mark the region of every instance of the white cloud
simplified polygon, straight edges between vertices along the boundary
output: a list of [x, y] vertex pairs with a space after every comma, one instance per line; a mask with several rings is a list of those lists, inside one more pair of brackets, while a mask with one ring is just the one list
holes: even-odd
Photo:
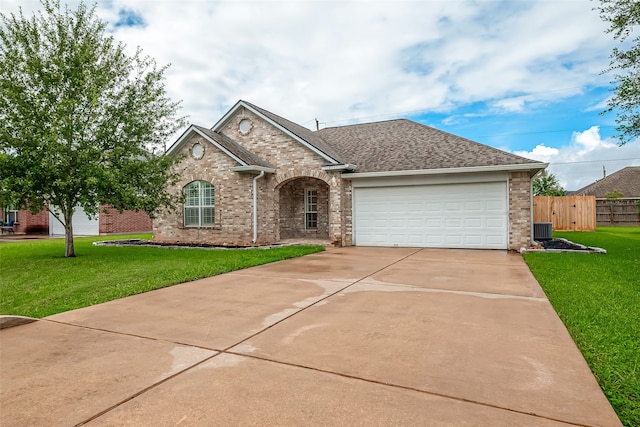
[[610, 174], [619, 170], [626, 166], [640, 165], [640, 140], [635, 140], [620, 147], [611, 139], [602, 139], [598, 125], [581, 132], [574, 132], [570, 144], [564, 147], [556, 148], [539, 145], [530, 151], [516, 151], [515, 154], [532, 159], [550, 163], [548, 171], [556, 175], [563, 187], [567, 190], [577, 190], [603, 177], [604, 173]]
[[[607, 65], [611, 42], [599, 17], [589, 4], [571, 0], [519, 2], [433, 1], [340, 1], [217, 1], [185, 0], [178, 2], [139, 0], [108, 0], [100, 3], [99, 14], [114, 25], [123, 9], [133, 11], [144, 20], [145, 27], [117, 27], [113, 34], [132, 48], [139, 46], [161, 64], [173, 63], [167, 74], [167, 88], [174, 99], [182, 99], [185, 112], [193, 121], [204, 125], [213, 124], [223, 112], [241, 97], [301, 123], [312, 123], [315, 117], [329, 123], [348, 119], [387, 116], [407, 111], [439, 109], [443, 106], [493, 100], [495, 110], [523, 110], [532, 102], [547, 102], [578, 93], [584, 85], [605, 81], [598, 73]], [[11, 11], [17, 8], [18, 1], [0, 0], [1, 9]], [[19, 0], [27, 8], [37, 8], [37, 0]]]
[[[132, 52], [138, 45], [161, 65], [171, 63], [165, 78], [170, 97], [183, 100], [183, 111], [194, 124], [212, 125], [239, 99], [244, 99], [312, 128], [316, 117], [329, 127], [355, 120], [379, 120], [418, 111], [452, 113], [462, 106], [484, 105], [482, 109], [445, 119], [445, 124], [506, 112], [523, 113], [584, 92], [588, 88], [608, 86], [610, 78], [599, 73], [607, 67], [613, 42], [590, 2], [567, 0], [534, 0], [523, 2], [456, 0], [447, 1], [279, 0], [165, 1], [143, 0], [100, 0], [98, 14], [111, 23], [115, 38], [126, 43]], [[601, 139], [597, 127], [575, 134], [569, 146], [557, 148], [541, 145], [525, 155], [552, 162], [551, 171], [556, 172], [567, 189], [575, 189], [601, 176], [602, 161], [612, 171], [617, 168], [613, 158], [638, 158], [638, 141], [619, 148], [611, 141]], [[40, 7], [38, 0], [0, 0], [0, 11], [15, 12], [21, 4], [27, 15]], [[144, 21], [144, 26], [114, 27], [124, 9]], [[597, 99], [575, 112], [600, 109], [602, 99]], [[71, 0], [71, 8], [79, 2]]]

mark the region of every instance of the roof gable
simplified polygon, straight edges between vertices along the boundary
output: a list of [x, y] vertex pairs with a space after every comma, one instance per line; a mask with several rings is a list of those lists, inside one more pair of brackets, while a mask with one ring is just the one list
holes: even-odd
[[588, 185], [573, 193], [573, 195], [586, 196], [594, 196], [598, 198], [604, 198], [607, 193], [617, 190], [623, 193], [623, 197], [640, 197], [640, 166], [630, 166], [622, 169], [602, 179], [598, 180], [593, 183]]
[[192, 135], [197, 134], [201, 136], [224, 153], [240, 164], [240, 166], [257, 166], [267, 168], [274, 168], [270, 164], [224, 135], [215, 132], [209, 129], [195, 125], [191, 125], [175, 143], [166, 152], [170, 154], [178, 151], [189, 140]]
[[301, 144], [319, 155], [330, 164], [340, 164], [339, 155], [337, 151], [323, 140], [319, 135], [306, 128], [250, 103], [246, 101], [240, 100], [211, 128], [215, 132], [220, 131], [228, 120], [241, 108], [246, 108], [252, 112], [294, 139]]

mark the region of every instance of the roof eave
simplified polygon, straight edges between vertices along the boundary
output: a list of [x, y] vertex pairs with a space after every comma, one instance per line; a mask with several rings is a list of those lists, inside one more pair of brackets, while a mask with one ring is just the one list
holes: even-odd
[[275, 173], [276, 169], [263, 166], [255, 165], [249, 165], [245, 166], [238, 166], [230, 168], [231, 172], [247, 173], [251, 173], [255, 172], [257, 173], [261, 172], [270, 173]]
[[488, 166], [465, 167], [411, 170], [404, 170], [392, 171], [351, 173], [343, 175], [344, 178], [353, 179], [387, 177], [401, 177], [406, 176], [429, 175], [454, 174], [465, 173], [498, 172], [509, 171], [507, 172], [522, 171], [528, 171], [531, 177], [547, 167], [549, 163], [530, 163], [528, 164], [496, 165]]
[[176, 151], [180, 149], [193, 133], [198, 134], [217, 148], [225, 154], [237, 162], [242, 166], [248, 166], [248, 163], [244, 161], [220, 144], [205, 133], [201, 131], [196, 125], [191, 125], [172, 146], [167, 150], [167, 154], [172, 154]]
[[345, 164], [330, 165], [324, 166], [323, 165], [322, 170], [327, 171], [352, 171], [357, 170], [357, 165], [347, 163]]
[[193, 124], [188, 127], [174, 143], [166, 150], [165, 154], [173, 154], [173, 152], [177, 150], [181, 147], [185, 140], [187, 140], [190, 135], [192, 131], [195, 131], [195, 124], [194, 126]]

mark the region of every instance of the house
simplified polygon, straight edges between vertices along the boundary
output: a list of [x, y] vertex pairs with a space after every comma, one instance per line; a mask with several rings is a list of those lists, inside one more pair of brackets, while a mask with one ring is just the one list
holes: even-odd
[[607, 194], [617, 191], [622, 193], [622, 198], [627, 198], [640, 199], [640, 166], [629, 166], [592, 183], [572, 193], [572, 195], [579, 196], [595, 196], [597, 200], [607, 198]]
[[269, 244], [286, 239], [328, 239], [336, 246], [390, 246], [501, 249], [517, 250], [532, 243], [531, 178], [548, 165], [527, 159], [405, 119], [336, 127], [313, 131], [241, 99], [211, 128], [191, 125], [167, 151], [168, 155], [185, 155], [181, 163], [182, 179], [170, 191], [184, 193], [184, 204], [173, 212], [161, 214], [154, 221], [154, 239], [158, 241], [211, 243], [225, 245]]
[[[150, 216], [144, 212], [126, 211], [121, 212], [109, 206], [102, 206], [97, 218], [90, 219], [81, 208], [74, 213], [73, 219], [74, 235], [95, 235], [140, 232], [148, 232], [152, 230], [152, 222]], [[64, 227], [51, 213], [46, 210], [33, 214], [28, 210], [17, 210], [10, 207], [0, 208], [0, 218], [6, 223], [10, 220], [14, 221], [13, 229], [16, 233], [61, 235], [65, 234]]]
[[572, 193], [572, 195], [579, 196], [596, 196], [596, 225], [601, 226], [609, 226], [613, 225], [626, 226], [637, 226], [640, 222], [640, 166], [628, 166]]

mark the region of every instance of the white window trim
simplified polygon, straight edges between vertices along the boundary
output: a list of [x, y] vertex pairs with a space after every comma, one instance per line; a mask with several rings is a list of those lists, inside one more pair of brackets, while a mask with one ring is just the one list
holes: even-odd
[[20, 211], [13, 206], [9, 206], [5, 208], [4, 207], [3, 212], [4, 214], [2, 220], [6, 223], [11, 220], [13, 220], [15, 225], [16, 224], [18, 223], [18, 212]]
[[[201, 180], [197, 180], [189, 183], [182, 188], [184, 189], [195, 182], [198, 183], [198, 206], [188, 206], [185, 201], [183, 208], [183, 226], [187, 228], [214, 227], [216, 223], [217, 216], [215, 210], [215, 205], [216, 189], [214, 185], [207, 181]], [[204, 205], [204, 196], [201, 184], [203, 182], [210, 184], [212, 188], [213, 192], [213, 204], [209, 205]], [[191, 224], [187, 225], [186, 222], [187, 213], [186, 215], [187, 208], [198, 208], [198, 224]], [[203, 208], [213, 208], [213, 224], [203, 224]]]
[[[311, 187], [305, 189], [304, 205], [304, 209], [305, 215], [304, 216], [305, 230], [314, 230], [312, 231], [318, 230], [318, 192], [317, 188]], [[310, 192], [315, 192], [315, 210], [313, 211], [309, 210], [309, 204]], [[316, 227], [309, 227], [309, 222], [307, 218], [308, 214], [316, 214]]]

